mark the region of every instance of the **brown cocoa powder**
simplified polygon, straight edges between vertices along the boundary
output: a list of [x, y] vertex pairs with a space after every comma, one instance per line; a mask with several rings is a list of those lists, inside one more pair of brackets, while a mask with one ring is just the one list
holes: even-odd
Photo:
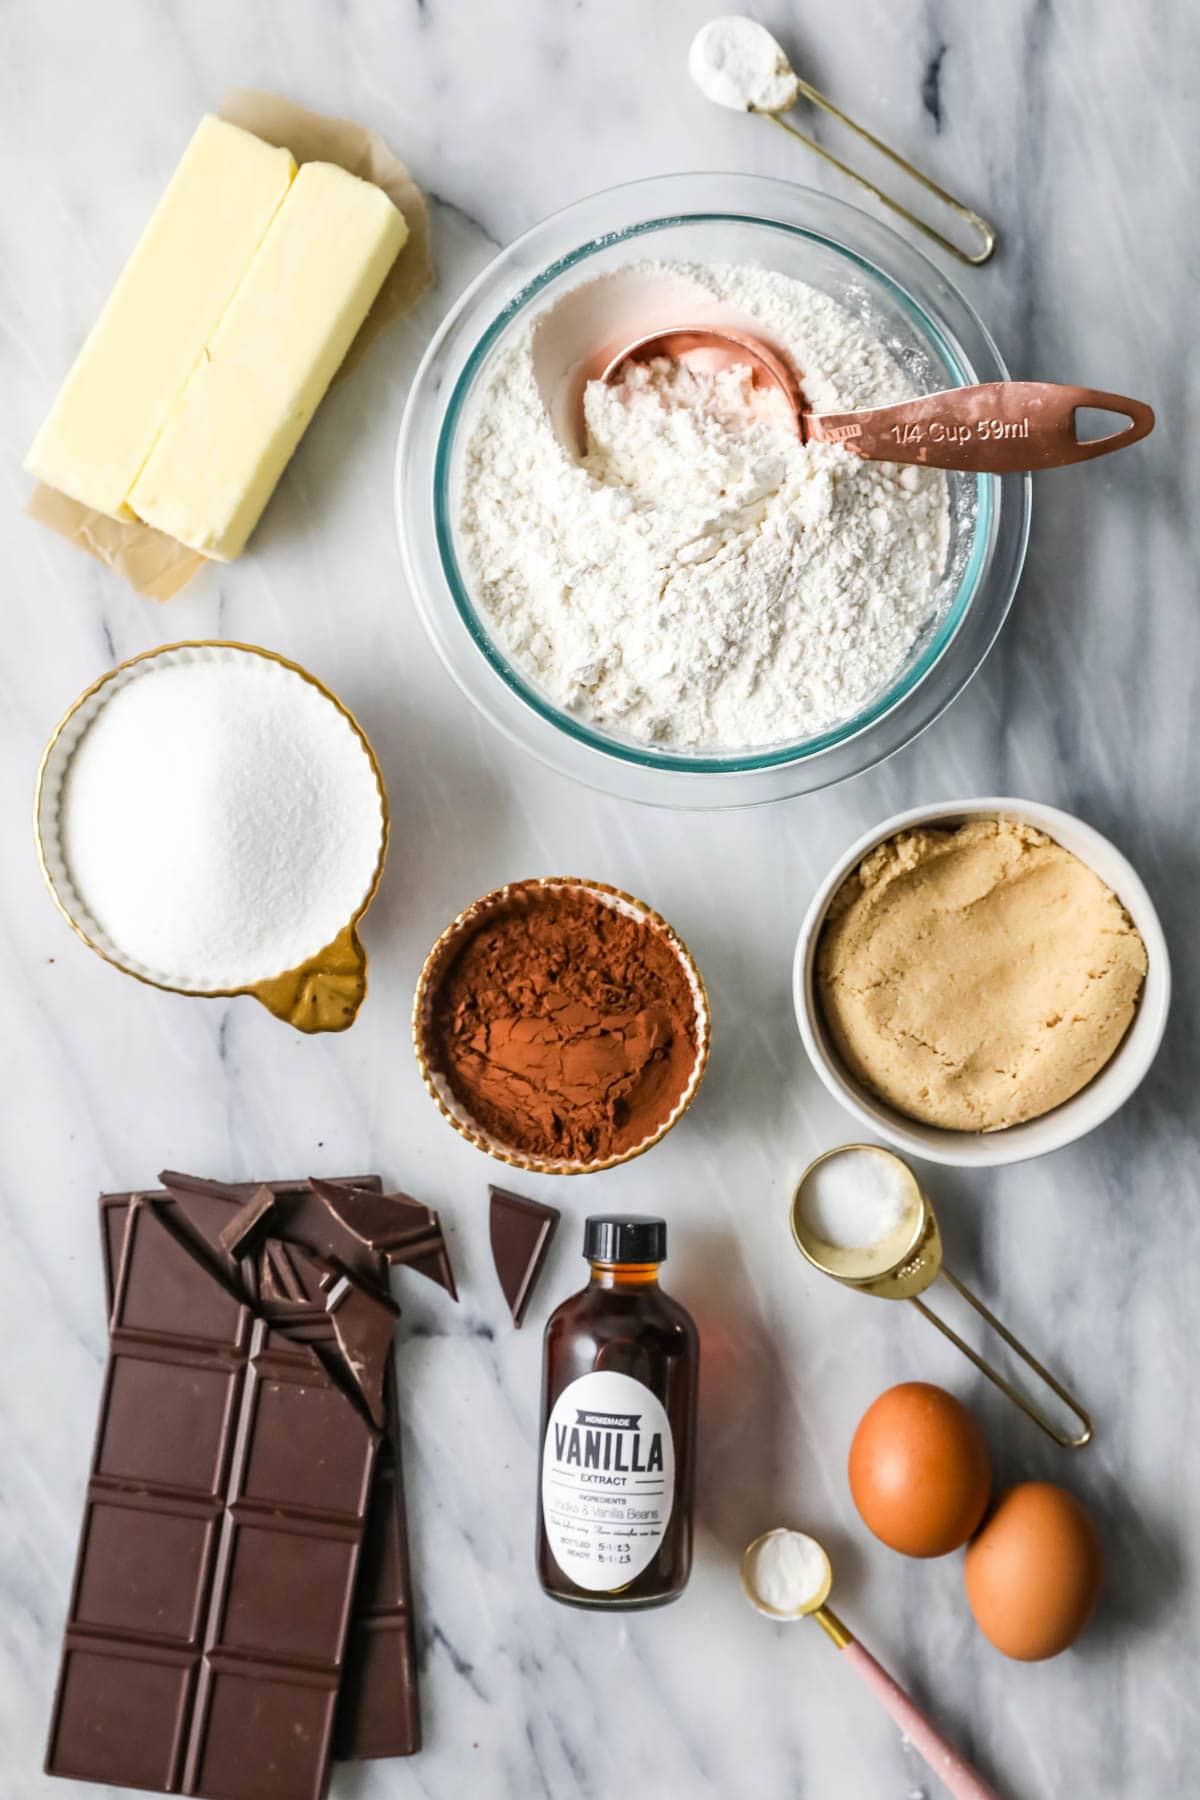
[[431, 999], [429, 1053], [458, 1100], [486, 1132], [519, 1154], [554, 1160], [600, 1161], [638, 1146], [666, 1121], [683, 1095], [695, 1065], [699, 1043], [695, 999], [680, 959], [662, 931], [579, 889], [547, 887], [521, 890], [479, 922], [455, 951]]

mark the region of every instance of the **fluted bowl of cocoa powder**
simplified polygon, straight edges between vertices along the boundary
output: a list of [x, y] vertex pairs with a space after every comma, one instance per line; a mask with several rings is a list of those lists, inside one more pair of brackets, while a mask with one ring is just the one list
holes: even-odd
[[703, 1075], [709, 1051], [710, 1015], [704, 984], [688, 948], [667, 921], [641, 901], [606, 884], [570, 877], [544, 877], [509, 883], [478, 900], [451, 923], [426, 958], [414, 1000], [413, 1039], [424, 1083], [442, 1114], [467, 1140], [502, 1162], [533, 1172], [567, 1175], [610, 1169], [654, 1147], [688, 1109]]

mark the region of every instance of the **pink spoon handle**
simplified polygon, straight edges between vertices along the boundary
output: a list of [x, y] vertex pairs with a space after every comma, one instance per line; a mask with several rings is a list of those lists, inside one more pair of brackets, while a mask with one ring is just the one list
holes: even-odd
[[946, 1787], [959, 1800], [1002, 1800], [998, 1793], [980, 1777], [957, 1751], [948, 1743], [900, 1686], [859, 1642], [852, 1639], [841, 1652]]

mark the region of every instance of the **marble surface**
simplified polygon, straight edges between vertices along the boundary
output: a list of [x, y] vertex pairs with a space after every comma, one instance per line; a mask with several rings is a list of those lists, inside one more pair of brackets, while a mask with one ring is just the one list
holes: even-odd
[[[1200, 1418], [1193, 1347], [1200, 1231], [1192, 1114], [1196, 1082], [1196, 601], [1193, 179], [1195, 22], [1181, 6], [1030, 0], [990, 8], [885, 0], [763, 9], [817, 82], [998, 220], [1004, 247], [990, 268], [960, 277], [1016, 373], [1092, 382], [1152, 399], [1159, 432], [1134, 454], [1039, 480], [1028, 569], [1009, 625], [978, 680], [920, 743], [843, 789], [756, 814], [655, 815], [575, 789], [511, 749], [471, 713], [425, 643], [399, 572], [389, 501], [394, 436], [415, 362], [447, 306], [502, 242], [587, 190], [653, 172], [722, 166], [823, 183], [822, 169], [778, 132], [705, 106], [681, 72], [706, 0], [491, 7], [485, 0], [106, 0], [10, 0], [0, 13], [4, 607], [0, 771], [0, 1196], [6, 1325], [0, 1398], [0, 1793], [12, 1800], [69, 1792], [39, 1773], [104, 1347], [94, 1194], [151, 1181], [164, 1162], [228, 1177], [371, 1167], [444, 1209], [463, 1303], [408, 1285], [401, 1353], [427, 1748], [416, 1762], [337, 1770], [334, 1799], [660, 1795], [665, 1800], [917, 1800], [943, 1791], [814, 1628], [772, 1627], [751, 1614], [737, 1590], [736, 1558], [747, 1538], [782, 1519], [809, 1525], [830, 1544], [839, 1607], [1008, 1799], [1151, 1800], [1188, 1791], [1200, 1753], [1195, 1667]], [[979, 792], [1026, 794], [1079, 811], [1132, 856], [1160, 906], [1177, 965], [1174, 1017], [1157, 1067], [1121, 1116], [1069, 1151], [995, 1175], [930, 1171], [952, 1263], [1085, 1394], [1099, 1422], [1096, 1445], [1074, 1459], [1046, 1444], [913, 1314], [835, 1290], [799, 1265], [785, 1223], [790, 1180], [816, 1152], [854, 1133], [805, 1064], [789, 1007], [788, 968], [796, 927], [815, 882], [851, 838], [902, 805]], [[248, 556], [161, 609], [22, 518], [22, 451], [199, 113], [235, 82], [267, 86], [378, 127], [432, 193], [439, 287], [320, 412]], [[74, 694], [115, 661], [159, 642], [215, 634], [263, 642], [309, 665], [355, 708], [382, 756], [396, 821], [390, 868], [366, 928], [373, 991], [347, 1037], [304, 1041], [248, 1001], [202, 1003], [155, 993], [119, 977], [72, 938], [44, 895], [29, 839], [30, 793], [41, 743]], [[714, 1061], [696, 1110], [651, 1158], [582, 1184], [523, 1183], [561, 1203], [566, 1218], [526, 1329], [511, 1331], [490, 1266], [484, 1218], [489, 1162], [451, 1135], [421, 1091], [408, 1046], [408, 1001], [424, 951], [455, 909], [505, 877], [588, 872], [644, 895], [678, 924], [708, 977], [716, 1015]], [[581, 1215], [598, 1207], [656, 1208], [672, 1222], [668, 1286], [695, 1311], [705, 1341], [696, 1574], [682, 1604], [642, 1618], [580, 1616], [543, 1599], [531, 1570], [540, 1325], [578, 1280]], [[905, 1376], [942, 1380], [979, 1403], [1001, 1476], [1063, 1478], [1089, 1501], [1105, 1536], [1109, 1570], [1099, 1619], [1076, 1652], [1041, 1668], [1006, 1663], [977, 1635], [964, 1604], [959, 1559], [908, 1564], [869, 1540], [849, 1505], [844, 1460], [856, 1418], [880, 1388]]]

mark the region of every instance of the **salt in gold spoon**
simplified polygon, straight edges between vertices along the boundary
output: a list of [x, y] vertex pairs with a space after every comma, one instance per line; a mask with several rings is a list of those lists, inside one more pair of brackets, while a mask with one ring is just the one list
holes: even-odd
[[[1079, 1450], [1092, 1440], [1092, 1419], [1078, 1400], [944, 1264], [940, 1230], [930, 1199], [907, 1163], [890, 1150], [871, 1144], [848, 1144], [829, 1151], [809, 1165], [797, 1183], [789, 1213], [794, 1242], [810, 1265], [848, 1288], [887, 1299], [908, 1301], [969, 1359], [980, 1372], [1060, 1447]], [[809, 1186], [819, 1169], [837, 1160], [865, 1158], [885, 1163], [905, 1194], [904, 1212], [896, 1227], [875, 1243], [850, 1246], [833, 1244], [821, 1236], [808, 1210]], [[1077, 1420], [1079, 1429], [1069, 1435], [975, 1350], [919, 1297], [940, 1276], [983, 1320]]]
[[[979, 214], [952, 195], [795, 73], [782, 47], [760, 23], [743, 15], [716, 17], [698, 31], [691, 45], [688, 66], [693, 80], [707, 98], [724, 107], [767, 118], [956, 258], [978, 266], [990, 260], [996, 245], [996, 230]], [[978, 244], [973, 250], [962, 246], [783, 117], [801, 97], [825, 112], [896, 167], [966, 225]]]

